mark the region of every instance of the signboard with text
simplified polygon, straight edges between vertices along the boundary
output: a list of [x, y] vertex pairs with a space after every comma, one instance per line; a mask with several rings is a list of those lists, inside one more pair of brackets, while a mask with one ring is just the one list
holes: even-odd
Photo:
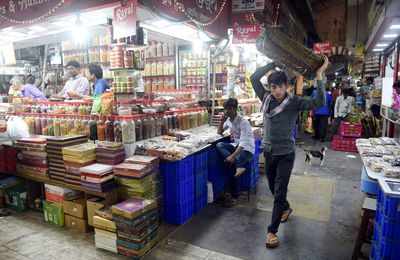
[[315, 54], [323, 54], [327, 55], [331, 54], [332, 50], [332, 47], [330, 43], [329, 42], [326, 42], [322, 43], [315, 43], [313, 47], [313, 50]]
[[265, 6], [265, 0], [232, 0], [232, 11], [235, 12], [246, 12], [253, 11], [251, 12], [263, 11]]
[[51, 15], [59, 8], [64, 4], [64, 0], [39, 0], [35, 1], [23, 0], [10, 0], [4, 1], [0, 1], [0, 17], [7, 20], [12, 22], [15, 21], [29, 21], [37, 19], [46, 17]]
[[258, 23], [254, 18], [253, 14], [251, 13], [242, 13], [240, 14], [236, 14], [234, 15], [232, 20], [233, 26], [233, 43], [236, 44], [251, 43], [255, 43], [262, 30], [261, 24]]
[[137, 15], [136, 17], [137, 4], [137, 0], [128, 0], [125, 5], [118, 7], [114, 9], [113, 20], [113, 31], [114, 39], [118, 39], [131, 36], [136, 34], [136, 23]]

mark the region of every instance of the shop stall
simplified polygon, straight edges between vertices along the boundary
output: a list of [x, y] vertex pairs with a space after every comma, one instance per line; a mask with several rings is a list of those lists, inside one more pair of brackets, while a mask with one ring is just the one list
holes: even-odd
[[[67, 7], [60, 6], [40, 19], [9, 29], [15, 37], [4, 41], [14, 43], [13, 48], [22, 54], [15, 61], [22, 66], [35, 66], [36, 70], [22, 71], [22, 79], [33, 72], [44, 84], [34, 84], [47, 98], [33, 99], [16, 94], [9, 103], [0, 104], [0, 122], [2, 134], [7, 139], [7, 131], [12, 133], [0, 149], [0, 194], [6, 205], [18, 211], [33, 209], [43, 212], [45, 221], [51, 224], [82, 232], [95, 229], [95, 247], [128, 256], [142, 257], [163, 237], [161, 223], [182, 224], [224, 192], [223, 160], [217, 160], [216, 143], [230, 139], [217, 134], [217, 129], [210, 125], [209, 102], [212, 98], [212, 62], [218, 63], [218, 86], [233, 86], [235, 78], [241, 77], [237, 87], [243, 93], [238, 96], [242, 114], [251, 117], [259, 108], [259, 102], [249, 89], [248, 76], [251, 71], [244, 62], [235, 68], [228, 64], [233, 75], [224, 74], [226, 60], [214, 60], [210, 51], [212, 37], [220, 37], [219, 31], [199, 29], [192, 19], [186, 23], [175, 23], [161, 19], [152, 10], [129, 0], [125, 6], [118, 1], [106, 1], [100, 7], [89, 1], [90, 5], [78, 4], [79, 14], [71, 13]], [[108, 84], [109, 90], [96, 96], [92, 81], [88, 93], [78, 98], [64, 98], [58, 95], [69, 78], [64, 67], [71, 61], [79, 62], [81, 76], [91, 80], [90, 66], [97, 65], [102, 69], [102, 77]], [[259, 175], [258, 162], [260, 151], [260, 130], [255, 128], [257, 137], [254, 159], [246, 166], [247, 171], [239, 179], [241, 192], [255, 189]], [[119, 26], [125, 22], [122, 16], [116, 17], [117, 12], [136, 15], [134, 30]], [[220, 113], [224, 101], [230, 95], [222, 95], [232, 90], [218, 87], [217, 105]], [[39, 50], [30, 62], [22, 62], [24, 51], [34, 48]], [[220, 11], [228, 8], [217, 4]], [[62, 9], [57, 15], [53, 14], [58, 8]], [[196, 46], [195, 42], [201, 42], [203, 46]], [[1, 63], [0, 68], [9, 66]]]

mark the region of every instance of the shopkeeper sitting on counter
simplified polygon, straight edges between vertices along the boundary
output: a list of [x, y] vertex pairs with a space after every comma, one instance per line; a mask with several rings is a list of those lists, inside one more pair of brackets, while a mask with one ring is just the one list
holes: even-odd
[[224, 117], [219, 126], [218, 130], [218, 134], [222, 134], [225, 130], [230, 129], [232, 141], [232, 143], [225, 143], [221, 142], [217, 144], [217, 149], [224, 159], [227, 164], [226, 166], [230, 167], [234, 166], [237, 171], [225, 171], [233, 173], [228, 176], [228, 184], [231, 193], [231, 197], [227, 196], [224, 199], [225, 206], [230, 207], [234, 205], [238, 196], [238, 187], [237, 178], [246, 171], [245, 165], [252, 160], [255, 149], [255, 141], [251, 126], [249, 122], [237, 113], [238, 109], [238, 100], [230, 97], [224, 104]]
[[28, 75], [26, 78], [25, 83], [27, 83], [23, 86], [22, 93], [23, 96], [28, 98], [39, 99], [46, 99], [45, 95], [39, 90], [35, 84], [35, 77], [32, 75]]
[[89, 83], [88, 79], [80, 75], [80, 69], [81, 67], [78, 61], [69, 61], [66, 66], [67, 76], [69, 78], [61, 92], [57, 95], [54, 97], [58, 97], [74, 99], [79, 99], [83, 97], [84, 96], [88, 96], [89, 94]]
[[99, 96], [105, 92], [109, 87], [108, 82], [104, 79], [103, 78], [103, 72], [102, 68], [98, 65], [96, 64], [90, 64], [89, 67], [90, 80], [94, 83], [93, 90], [93, 96]]

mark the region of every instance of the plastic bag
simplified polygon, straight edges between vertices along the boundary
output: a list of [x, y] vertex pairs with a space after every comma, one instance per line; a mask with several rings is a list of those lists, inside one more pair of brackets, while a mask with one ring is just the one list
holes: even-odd
[[101, 97], [101, 115], [111, 115], [113, 110], [113, 94], [110, 92], [106, 93], [104, 93]]
[[101, 96], [97, 96], [93, 98], [93, 103], [92, 107], [91, 114], [100, 114], [102, 106], [101, 103]]
[[18, 117], [10, 117], [7, 123], [7, 132], [10, 138], [14, 141], [19, 139], [24, 138], [30, 137], [29, 128], [27, 124], [22, 118]]

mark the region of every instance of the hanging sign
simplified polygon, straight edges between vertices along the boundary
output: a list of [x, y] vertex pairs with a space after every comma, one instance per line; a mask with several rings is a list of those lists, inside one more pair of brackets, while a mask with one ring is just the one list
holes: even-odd
[[328, 55], [331, 54], [332, 50], [332, 46], [331, 46], [330, 42], [326, 42], [322, 43], [315, 43], [313, 47], [313, 50], [315, 54], [324, 54]]
[[239, 14], [235, 14], [232, 19], [233, 27], [233, 43], [236, 44], [251, 43], [255, 43], [262, 30], [261, 24], [256, 21], [253, 14], [251, 13], [241, 13]]
[[54, 14], [57, 9], [63, 6], [65, 0], [0, 0], [0, 17], [4, 19], [9, 22], [14, 23], [29, 24], [37, 22]]
[[232, 10], [234, 13], [239, 12], [246, 12], [253, 11], [251, 12], [263, 11], [265, 6], [265, 0], [232, 0]]
[[131, 36], [136, 35], [136, 21], [137, 17], [136, 14], [137, 4], [137, 0], [128, 0], [125, 5], [118, 7], [114, 9], [113, 18], [113, 31], [114, 39], [118, 39]]

